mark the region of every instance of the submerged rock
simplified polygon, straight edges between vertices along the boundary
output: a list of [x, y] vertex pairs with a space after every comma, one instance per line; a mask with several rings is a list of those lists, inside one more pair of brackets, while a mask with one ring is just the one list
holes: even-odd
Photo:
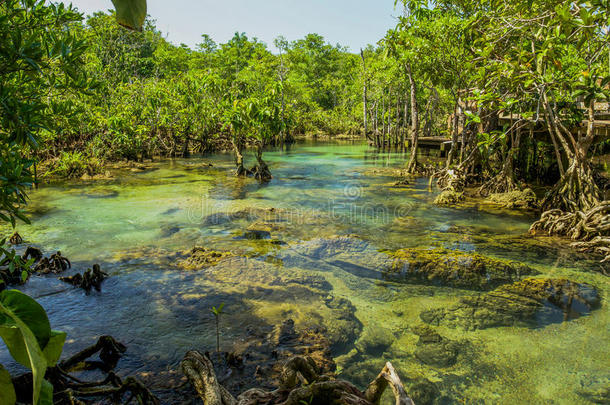
[[[381, 278], [381, 269], [388, 268], [391, 264], [393, 259], [386, 253], [381, 252], [369, 243], [361, 239], [350, 236], [337, 236], [329, 238], [317, 238], [291, 246], [291, 253], [296, 253], [300, 256], [293, 256], [286, 259], [295, 261], [299, 264], [301, 258], [312, 259], [318, 263], [321, 261], [331, 266], [339, 268], [358, 277], [377, 279]], [[306, 260], [305, 265], [310, 262]]]
[[442, 249], [414, 249], [402, 249], [393, 253], [394, 261], [388, 269], [383, 271], [384, 278], [397, 281], [438, 285], [481, 290], [490, 290], [504, 284], [515, 282], [525, 276], [536, 275], [536, 271], [523, 264], [516, 262], [504, 261], [492, 258], [475, 253], [466, 253], [458, 251]]
[[424, 378], [419, 378], [412, 383], [408, 388], [407, 392], [415, 404], [422, 405], [430, 405], [434, 404], [436, 399], [440, 396], [440, 392], [438, 388], [435, 384], [428, 380]]
[[416, 358], [425, 364], [436, 367], [448, 367], [455, 364], [459, 353], [460, 343], [448, 339], [443, 337], [432, 329], [425, 326], [416, 328], [412, 331], [419, 336], [419, 339], [414, 353]]
[[383, 354], [392, 344], [394, 342], [395, 338], [391, 331], [379, 325], [372, 325], [363, 331], [365, 332], [360, 337], [356, 344], [357, 349], [361, 352], [368, 355], [374, 355], [378, 356]]
[[160, 228], [160, 237], [163, 238], [168, 238], [177, 233], [181, 230], [180, 226], [170, 225], [166, 225]]
[[333, 353], [341, 353], [346, 352], [361, 333], [362, 331], [362, 324], [355, 316], [356, 309], [350, 301], [344, 298], [340, 298], [333, 296], [328, 296], [325, 301], [326, 306], [331, 310], [332, 319], [325, 319], [322, 328], [323, 334], [329, 339]]
[[279, 319], [293, 318], [297, 328], [304, 330], [309, 328], [317, 330], [327, 338], [334, 353], [340, 353], [351, 347], [362, 331], [362, 325], [355, 315], [356, 309], [349, 300], [330, 294], [332, 287], [324, 277], [306, 272], [297, 268], [279, 266], [260, 260], [237, 256], [223, 258], [217, 265], [206, 268], [205, 281], [217, 291], [221, 291], [237, 289], [254, 307], [253, 311], [261, 317], [275, 323]]
[[224, 258], [233, 256], [233, 253], [226, 251], [217, 251], [201, 247], [195, 247], [186, 253], [187, 258], [178, 263], [180, 267], [191, 270], [201, 269], [213, 266], [219, 263]]
[[246, 219], [247, 220], [253, 220], [257, 218], [256, 209], [244, 209], [239, 211], [229, 212], [222, 212], [211, 214], [203, 218], [202, 222], [204, 226], [223, 225], [238, 220]]
[[463, 192], [458, 192], [447, 190], [439, 194], [434, 201], [434, 205], [454, 205], [464, 201], [465, 197]]
[[505, 285], [485, 294], [461, 298], [458, 303], [448, 308], [441, 308], [424, 311], [419, 316], [425, 323], [469, 330], [482, 329], [503, 326], [517, 326], [540, 327], [553, 323], [558, 323], [582, 316], [599, 307], [600, 298], [595, 288], [587, 284], [581, 284], [563, 279], [537, 279], [529, 278], [509, 285]]
[[599, 404], [610, 404], [610, 385], [603, 386], [594, 388], [578, 390], [577, 394], [585, 400], [592, 403]]
[[268, 231], [259, 229], [247, 229], [243, 234], [243, 238], [250, 240], [255, 240], [270, 239], [272, 234]]
[[522, 191], [518, 190], [512, 192], [491, 194], [488, 198], [492, 203], [498, 204], [504, 207], [512, 209], [516, 208], [529, 209], [536, 208], [538, 204], [536, 195], [532, 189], [528, 188]]

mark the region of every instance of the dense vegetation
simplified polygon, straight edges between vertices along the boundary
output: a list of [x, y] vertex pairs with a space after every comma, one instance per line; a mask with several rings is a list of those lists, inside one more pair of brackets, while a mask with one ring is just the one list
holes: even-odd
[[147, 21], [142, 32], [130, 31], [118, 26], [111, 14], [97, 13], [84, 22], [71, 24], [74, 35], [87, 45], [82, 71], [95, 82], [91, 92], [66, 95], [55, 99], [55, 103], [62, 107], [61, 130], [41, 132], [45, 147], [41, 154], [44, 159], [59, 159], [50, 166], [59, 174], [74, 176], [99, 169], [98, 162], [118, 159], [139, 160], [156, 156], [186, 156], [192, 152], [206, 152], [229, 146], [238, 153], [247, 145], [263, 146], [291, 141], [293, 134], [313, 133], [325, 134], [358, 133], [360, 118], [353, 113], [359, 99], [358, 59], [341, 47], [328, 45], [321, 36], [313, 34], [290, 43], [280, 37], [275, 42], [282, 53], [274, 55], [257, 39], [238, 32], [228, 43], [217, 44], [205, 34], [196, 49], [174, 45], [166, 41], [151, 20]]
[[[434, 174], [442, 188], [458, 192], [475, 185], [482, 196], [522, 190], [528, 182], [551, 186], [541, 205], [546, 211], [532, 229], [583, 240], [578, 247], [598, 253], [610, 261], [610, 205], [604, 198], [606, 184], [596, 173], [590, 157], [608, 147], [608, 140], [596, 137], [597, 103], [609, 98], [610, 71], [609, 14], [608, 3], [600, 0], [568, 2], [552, 1], [401, 1], [404, 12], [396, 27], [375, 45], [354, 53], [339, 45], [331, 45], [316, 33], [291, 42], [279, 36], [274, 44], [281, 51], [275, 55], [261, 41], [238, 32], [228, 43], [217, 44], [205, 34], [195, 49], [169, 43], [150, 19], [139, 32], [118, 26], [112, 13], [97, 13], [85, 19], [73, 8], [35, 0], [4, 0], [0, 6], [0, 220], [15, 225], [16, 220], [27, 221], [22, 211], [30, 187], [38, 180], [38, 165], [42, 162], [47, 174], [69, 177], [97, 174], [111, 160], [140, 160], [163, 156], [185, 156], [222, 149], [233, 151], [238, 175], [269, 181], [271, 174], [263, 159], [264, 147], [292, 142], [295, 136], [306, 134], [324, 135], [361, 134], [375, 147], [405, 149], [407, 139], [411, 147], [407, 169], [410, 174]], [[43, 380], [45, 368], [57, 363], [65, 335], [51, 330], [43, 308], [22, 294], [6, 291], [0, 297], [0, 334], [17, 360], [33, 370], [34, 402], [49, 403], [53, 391]], [[418, 161], [418, 138], [433, 135], [450, 136], [453, 145], [442, 170], [434, 170]], [[0, 284], [25, 282], [29, 275], [29, 264], [1, 243], [1, 265], [8, 269]], [[10, 403], [14, 396], [8, 375], [0, 366], [0, 402]], [[256, 167], [247, 169], [243, 153], [248, 146], [256, 150]]]

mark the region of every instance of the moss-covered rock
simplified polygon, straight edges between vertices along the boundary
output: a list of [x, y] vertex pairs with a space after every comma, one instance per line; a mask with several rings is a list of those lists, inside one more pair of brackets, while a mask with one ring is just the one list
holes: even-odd
[[259, 229], [248, 229], [242, 234], [243, 238], [250, 240], [257, 240], [270, 239], [272, 234], [268, 231]]
[[518, 190], [506, 193], [497, 193], [489, 195], [488, 199], [492, 202], [511, 209], [517, 208], [526, 209], [532, 209], [537, 207], [538, 203], [535, 192], [532, 189], [528, 188], [524, 190]]
[[434, 201], [434, 205], [441, 205], [448, 206], [457, 204], [464, 201], [465, 197], [463, 192], [457, 192], [450, 190], [446, 190], [439, 194]]
[[563, 279], [539, 279], [529, 278], [509, 285], [505, 285], [485, 294], [461, 298], [458, 303], [448, 308], [441, 308], [424, 311], [419, 315], [425, 323], [469, 330], [503, 326], [517, 326], [540, 327], [553, 323], [558, 323], [582, 316], [599, 307], [600, 298], [595, 288], [587, 284], [581, 284]]
[[186, 253], [186, 258], [178, 263], [180, 267], [190, 270], [197, 270], [213, 266], [219, 263], [224, 258], [233, 256], [232, 252], [224, 251], [217, 251], [201, 247], [195, 247]]
[[391, 331], [379, 325], [370, 325], [362, 334], [356, 344], [356, 346], [359, 351], [368, 355], [381, 355], [391, 346], [395, 339], [395, 338]]
[[460, 343], [456, 342], [443, 337], [431, 328], [424, 326], [413, 328], [413, 332], [419, 336], [419, 339], [414, 353], [416, 358], [425, 364], [435, 367], [449, 367], [456, 363], [459, 352]]
[[431, 405], [436, 403], [436, 399], [440, 396], [440, 392], [438, 388], [435, 384], [428, 380], [424, 378], [419, 378], [409, 385], [407, 389], [409, 396], [415, 404], [422, 405]]
[[391, 280], [412, 283], [438, 285], [480, 290], [490, 290], [504, 284], [512, 283], [526, 276], [537, 274], [536, 271], [521, 263], [500, 260], [474, 253], [466, 253], [458, 251], [442, 249], [402, 249], [392, 253], [394, 260], [390, 267], [383, 271], [384, 278]]
[[332, 296], [328, 296], [325, 301], [326, 307], [331, 310], [332, 318], [328, 318], [319, 323], [322, 327], [322, 332], [330, 342], [333, 353], [341, 353], [346, 352], [362, 332], [362, 323], [355, 317], [356, 308], [348, 299]]

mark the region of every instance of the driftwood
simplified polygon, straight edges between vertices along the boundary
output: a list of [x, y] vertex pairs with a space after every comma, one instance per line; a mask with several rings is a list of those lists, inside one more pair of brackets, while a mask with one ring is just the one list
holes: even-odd
[[384, 391], [389, 384], [394, 394], [396, 400], [395, 405], [414, 405], [413, 401], [408, 397], [397, 373], [391, 363], [387, 362], [384, 368], [376, 378], [369, 385], [364, 395], [368, 401], [374, 404], [378, 404]]
[[189, 351], [181, 363], [181, 368], [188, 379], [205, 405], [255, 405], [262, 404], [300, 405], [304, 403], [315, 404], [372, 405], [378, 404], [385, 389], [390, 385], [396, 400], [396, 405], [415, 405], [407, 395], [398, 375], [389, 362], [364, 393], [356, 387], [347, 381], [336, 379], [328, 375], [319, 375], [316, 364], [310, 356], [294, 356], [284, 363], [280, 377], [279, 387], [273, 391], [266, 391], [259, 389], [250, 389], [241, 394], [236, 398], [221, 385], [216, 376], [212, 362], [209, 358], [196, 351]]

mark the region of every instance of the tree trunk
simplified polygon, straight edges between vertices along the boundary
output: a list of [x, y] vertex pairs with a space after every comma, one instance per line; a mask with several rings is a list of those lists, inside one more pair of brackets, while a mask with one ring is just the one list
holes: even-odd
[[262, 142], [258, 142], [256, 150], [256, 156], [258, 165], [253, 170], [254, 177], [258, 180], [262, 182], [267, 182], [271, 180], [272, 176], [267, 164], [262, 158], [264, 144]]
[[458, 146], [459, 116], [458, 117], [459, 109], [459, 92], [454, 108], [454, 112], [452, 122], [452, 132], [451, 130], [452, 141], [451, 148], [448, 155], [446, 167], [448, 168], [452, 165], [455, 158]]
[[235, 141], [231, 141], [234, 150], [235, 156], [236, 172], [236, 176], [240, 177], [244, 177], [246, 176], [248, 172], [247, 171], [244, 167], [244, 160], [241, 148]]
[[378, 103], [379, 102], [375, 101], [374, 110], [375, 108], [374, 119], [374, 123], [375, 137], [376, 147], [379, 148], [380, 146], [380, 138], [378, 126]]
[[406, 64], [405, 68], [409, 80], [410, 90], [411, 118], [411, 146], [410, 157], [407, 169], [407, 173], [414, 173], [417, 168], [417, 157], [419, 133], [419, 118], [417, 101], [416, 96], [416, 85], [412, 73], [411, 66]]
[[409, 104], [407, 98], [405, 98], [404, 110], [403, 121], [402, 129], [401, 142], [401, 151], [405, 151], [405, 140], [408, 122], [408, 108]]
[[363, 67], [363, 114], [364, 134], [366, 138], [369, 142], [373, 142], [373, 140], [370, 136], [368, 132], [367, 109], [367, 86], [366, 67], [366, 63], [363, 50], [361, 49], [360, 53], [362, 61]]
[[560, 180], [547, 195], [543, 201], [542, 206], [546, 209], [559, 209], [570, 212], [583, 211], [589, 210], [601, 202], [601, 193], [594, 180], [592, 168], [587, 155], [594, 138], [594, 124], [595, 120], [594, 99], [588, 107], [588, 123], [586, 135], [579, 133], [576, 139], [561, 123], [545, 97], [544, 104], [547, 117], [551, 122], [551, 127], [558, 139], [559, 143], [563, 148], [568, 160], [568, 167]]

